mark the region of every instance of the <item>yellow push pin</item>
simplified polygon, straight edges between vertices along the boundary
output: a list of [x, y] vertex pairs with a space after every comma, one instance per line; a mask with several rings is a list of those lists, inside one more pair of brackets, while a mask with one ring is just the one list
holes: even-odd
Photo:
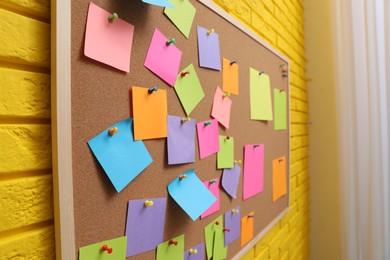
[[112, 128], [111, 127], [108, 131], [108, 133], [111, 137], [112, 136], [116, 133], [118, 132], [118, 128], [116, 127]]
[[224, 92], [223, 97], [230, 97], [230, 93], [225, 93]]
[[146, 207], [153, 206], [154, 204], [154, 202], [150, 200], [146, 200], [144, 203], [145, 208]]
[[197, 254], [198, 253], [197, 249], [190, 249], [189, 252], [191, 254]]
[[243, 162], [240, 160], [235, 160], [234, 163], [237, 164], [241, 164]]
[[231, 209], [232, 213], [238, 213], [240, 211], [236, 209], [232, 209], [232, 211]]
[[191, 120], [190, 117], [185, 117], [187, 118], [182, 118], [181, 122], [183, 123], [188, 122]]
[[214, 29], [212, 29], [206, 33], [208, 34], [206, 35], [210, 35], [210, 34], [215, 32]]

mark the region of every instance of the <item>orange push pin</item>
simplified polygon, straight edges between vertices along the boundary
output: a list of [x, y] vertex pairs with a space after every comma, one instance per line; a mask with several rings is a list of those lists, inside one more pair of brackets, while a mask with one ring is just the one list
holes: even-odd
[[118, 132], [118, 128], [116, 127], [112, 128], [111, 127], [108, 131], [108, 133], [111, 137], [112, 136]]
[[186, 174], [182, 174], [184, 175], [180, 175], [179, 178], [180, 181], [188, 177], [187, 176]]

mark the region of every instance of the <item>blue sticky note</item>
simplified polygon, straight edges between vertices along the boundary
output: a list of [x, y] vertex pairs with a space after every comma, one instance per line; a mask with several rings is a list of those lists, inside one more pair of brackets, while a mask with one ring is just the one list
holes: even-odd
[[[153, 161], [142, 141], [134, 141], [133, 136], [132, 127], [133, 119], [129, 118], [118, 123], [108, 128], [95, 137], [88, 141], [88, 144], [93, 153], [114, 186], [117, 192], [119, 192], [126, 186], [139, 174]], [[113, 136], [108, 133], [110, 128], [115, 128], [115, 126], [118, 130]]]
[[217, 32], [212, 32], [200, 26], [197, 26], [198, 42], [199, 66], [201, 67], [213, 69], [217, 70], [221, 70], [221, 59], [220, 54], [219, 37]]
[[172, 182], [168, 184], [168, 191], [171, 196], [179, 205], [194, 221], [213, 204], [216, 200], [215, 196], [213, 195], [196, 175], [193, 169], [192, 169], [175, 178]]
[[141, 0], [145, 3], [159, 6], [171, 8], [175, 8], [174, 7], [168, 0]]

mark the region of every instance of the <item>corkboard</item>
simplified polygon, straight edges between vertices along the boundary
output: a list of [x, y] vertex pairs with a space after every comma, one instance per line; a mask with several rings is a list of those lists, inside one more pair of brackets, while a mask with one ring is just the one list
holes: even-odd
[[[280, 64], [288, 64], [287, 60], [264, 46], [198, 1], [190, 1], [197, 9], [189, 40], [183, 36], [163, 13], [163, 8], [145, 4], [137, 0], [128, 1], [122, 0], [111, 1], [95, 0], [94, 3], [110, 12], [118, 12], [121, 18], [135, 26], [131, 62], [131, 71], [127, 74], [88, 58], [83, 55], [86, 19], [89, 1], [85, 0], [73, 0], [71, 4], [72, 12], [72, 24], [71, 91], [72, 135], [75, 241], [76, 251], [80, 247], [124, 235], [128, 200], [158, 197], [168, 197], [164, 237], [164, 241], [178, 235], [185, 234], [185, 249], [204, 241], [204, 227], [220, 215], [238, 205], [241, 206], [241, 216], [255, 211], [255, 236], [268, 227], [289, 206], [289, 196], [285, 195], [273, 204], [272, 199], [272, 160], [280, 156], [286, 156], [289, 166], [289, 130], [273, 131], [273, 121], [250, 121], [249, 98], [249, 67], [265, 72], [270, 76], [272, 88], [284, 89], [289, 95], [289, 86], [288, 77], [283, 77], [279, 68]], [[220, 134], [233, 136], [235, 141], [235, 160], [243, 160], [243, 148], [245, 144], [263, 143], [265, 147], [264, 168], [264, 191], [245, 201], [242, 200], [242, 170], [237, 199], [232, 199], [221, 189], [220, 199], [221, 203], [220, 211], [204, 219], [192, 221], [167, 193], [167, 184], [183, 172], [194, 168], [199, 178], [203, 181], [222, 176], [222, 170], [216, 170], [216, 154], [200, 161], [196, 142], [196, 162], [191, 164], [168, 166], [166, 139], [145, 140], [144, 143], [153, 159], [153, 163], [137, 177], [121, 192], [117, 193], [87, 145], [87, 141], [111, 125], [131, 116], [131, 89], [133, 85], [147, 87], [157, 86], [168, 91], [168, 114], [185, 117], [185, 113], [174, 90], [147, 69], [143, 65], [154, 28], [158, 28], [166, 37], [177, 39], [176, 45], [183, 53], [180, 70], [193, 62], [205, 92], [205, 97], [190, 115], [198, 121], [209, 120], [214, 92], [217, 85], [222, 87], [222, 72], [198, 67], [197, 35], [196, 25], [214, 29], [219, 35], [221, 56], [239, 62], [239, 96], [231, 95], [233, 103], [231, 113], [230, 129], [219, 126]], [[242, 250], [239, 238], [228, 249], [229, 260]], [[153, 259], [156, 251], [151, 251], [131, 258], [135, 259]]]

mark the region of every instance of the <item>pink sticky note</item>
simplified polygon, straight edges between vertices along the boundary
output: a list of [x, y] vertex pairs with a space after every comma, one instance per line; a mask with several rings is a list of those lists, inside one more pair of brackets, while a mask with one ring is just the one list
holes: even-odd
[[218, 120], [224, 127], [229, 128], [230, 116], [231, 106], [232, 102], [230, 98], [226, 96], [224, 96], [224, 92], [217, 86], [214, 97], [213, 105], [212, 109], [211, 116]]
[[174, 43], [167, 45], [168, 38], [166, 38], [156, 27], [148, 50], [144, 65], [146, 67], [166, 82], [171, 86], [175, 84], [179, 69], [182, 55], [182, 52], [176, 47]]
[[115, 19], [111, 24], [108, 19], [112, 14], [99, 7], [91, 2], [89, 6], [85, 38], [84, 54], [88, 57], [116, 68], [123, 71], [128, 72], [130, 71], [130, 60], [134, 30], [134, 26], [119, 18]]
[[213, 180], [203, 182], [203, 183], [216, 198], [217, 200], [201, 215], [201, 219], [202, 219], [220, 210], [220, 199], [219, 178], [214, 178], [216, 179], [211, 179]]
[[205, 121], [198, 123], [197, 124], [197, 129], [198, 139], [199, 151], [200, 159], [202, 159], [206, 158], [206, 157], [218, 152], [220, 148], [219, 144], [218, 125], [218, 121], [214, 119], [212, 120]]
[[264, 144], [249, 144], [244, 146], [244, 162], [243, 185], [243, 199], [245, 200], [263, 191], [263, 183], [264, 161]]

